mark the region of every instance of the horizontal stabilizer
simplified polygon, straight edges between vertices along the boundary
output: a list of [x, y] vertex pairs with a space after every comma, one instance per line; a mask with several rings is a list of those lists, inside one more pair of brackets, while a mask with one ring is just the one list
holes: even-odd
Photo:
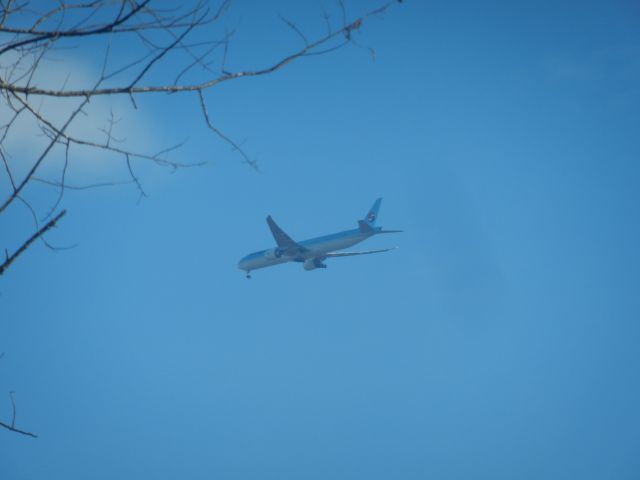
[[373, 250], [357, 252], [340, 252], [328, 253], [323, 256], [327, 258], [341, 257], [370, 254], [386, 252], [395, 249], [396, 247], [381, 249], [377, 250]]
[[381, 234], [396, 233], [400, 233], [405, 232], [402, 230], [380, 230], [375, 233], [377, 234]]

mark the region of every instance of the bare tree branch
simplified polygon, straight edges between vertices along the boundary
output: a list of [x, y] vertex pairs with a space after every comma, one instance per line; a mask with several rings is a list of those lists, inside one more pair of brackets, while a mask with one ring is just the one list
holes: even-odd
[[[35, 34], [36, 36], [12, 43], [0, 49], [0, 55], [10, 50], [14, 50], [32, 43], [38, 43], [49, 39], [65, 37], [79, 37], [97, 35], [112, 32], [118, 26], [124, 23], [132, 17], [148, 4], [151, 0], [145, 0], [141, 3], [136, 5], [134, 2], [131, 10], [128, 14], [123, 16], [120, 13], [117, 18], [112, 22], [97, 28], [82, 30], [73, 29], [69, 30], [58, 30], [47, 32], [40, 32], [36, 33], [32, 31], [24, 32], [12, 32], [4, 29], [2, 30], [11, 33], [26, 33]], [[121, 6], [123, 10], [126, 2], [122, 2]]]
[[13, 432], [32, 437], [37, 439], [37, 435], [33, 433], [22, 430], [15, 427], [16, 415], [16, 407], [14, 394], [16, 393], [12, 390], [9, 394], [12, 406], [12, 417], [11, 424], [7, 424], [0, 421], [0, 427], [2, 427]]
[[197, 90], [198, 95], [201, 108], [206, 123], [209, 129], [211, 130], [219, 137], [227, 143], [243, 157], [245, 163], [252, 167], [253, 169], [258, 170], [257, 163], [249, 157], [239, 144], [227, 136], [211, 122], [203, 94], [201, 90]]
[[5, 261], [0, 266], [0, 275], [2, 275], [5, 271], [15, 260], [19, 256], [35, 241], [56, 225], [59, 220], [66, 214], [66, 210], [63, 210], [37, 231], [28, 239], [10, 256], [6, 250], [5, 253]]
[[13, 432], [28, 436], [35, 438], [37, 438], [37, 435], [33, 433], [19, 429], [0, 421], [0, 427], [2, 427]]
[[[127, 181], [119, 181], [105, 182], [83, 185], [71, 185], [67, 183], [64, 184], [64, 188], [67, 190], [87, 190], [104, 187], [112, 187], [128, 185], [135, 183], [132, 179]], [[37, 177], [33, 177], [32, 180], [43, 184], [61, 188], [63, 183]]]
[[[163, 85], [136, 87], [135, 83], [118, 87], [72, 90], [53, 90], [12, 84], [0, 79], [0, 88], [12, 92], [33, 95], [40, 95], [56, 97], [80, 97], [106, 95], [156, 93], [160, 92], [169, 93], [203, 90], [214, 87], [224, 82], [240, 78], [262, 76], [278, 71], [292, 62], [311, 53], [315, 50], [334, 39], [343, 36], [349, 40], [354, 31], [358, 30], [366, 19], [384, 13], [394, 2], [390, 2], [362, 16], [352, 22], [347, 23], [337, 30], [331, 31], [317, 40], [306, 44], [304, 48], [282, 58], [271, 65], [257, 70], [246, 70], [233, 73], [227, 73], [204, 82], [188, 85]], [[142, 71], [149, 70], [146, 65]]]
[[[0, 0], [0, 101], [6, 108], [0, 109], [0, 183], [0, 216], [17, 200], [29, 209], [34, 219], [36, 232], [0, 265], [0, 275], [38, 238], [51, 248], [42, 235], [64, 215], [65, 210], [52, 217], [62, 205], [67, 191], [126, 185], [136, 188], [140, 199], [148, 196], [135, 161], [145, 160], [172, 169], [201, 165], [205, 162], [184, 163], [171, 158], [182, 144], [160, 148], [157, 153], [131, 148], [116, 133], [116, 119], [112, 109], [105, 128], [95, 127], [105, 138], [78, 133], [71, 126], [79, 124], [81, 115], [92, 115], [89, 105], [93, 98], [126, 96], [135, 109], [139, 108], [139, 94], [196, 92], [204, 124], [218, 138], [232, 147], [246, 164], [258, 171], [257, 163], [244, 149], [241, 143], [231, 138], [218, 127], [218, 114], [213, 118], [205, 100], [205, 92], [228, 81], [272, 74], [305, 57], [327, 54], [350, 44], [373, 51], [359, 44], [353, 37], [365, 22], [386, 12], [397, 0], [382, 0], [380, 6], [350, 19], [343, 1], [338, 0], [338, 10], [333, 17], [323, 8], [322, 17], [326, 31], [312, 36], [281, 14], [280, 19], [302, 40], [302, 44], [261, 67], [226, 70], [234, 30], [219, 23], [229, 10], [232, 0], [221, 0], [211, 9], [208, 0], [187, 0], [193, 3], [159, 7], [148, 0], [86, 0], [73, 3], [69, 0], [59, 0], [45, 7], [34, 0]], [[72, 68], [68, 69], [63, 85], [55, 89], [47, 75], [46, 61], [64, 62], [69, 50], [77, 47], [80, 40], [96, 42], [93, 51], [104, 51], [103, 56], [94, 59], [100, 71], [96, 82], [67, 86], [67, 79], [77, 80]], [[67, 184], [68, 178], [73, 178], [75, 159], [84, 148], [99, 151], [119, 160], [129, 177], [112, 181], [99, 179], [94, 182]], [[41, 149], [33, 158], [24, 158], [24, 149], [15, 150], [16, 140], [23, 142], [19, 132], [28, 124], [34, 131], [34, 138]], [[35, 191], [27, 187], [36, 183], [58, 190], [45, 209], [34, 201]], [[173, 61], [168, 75], [157, 66]], [[49, 221], [40, 229], [37, 218]], [[126, 55], [119, 55], [126, 44]]]
[[22, 190], [30, 180], [33, 175], [56, 143], [58, 139], [85, 105], [89, 102], [90, 97], [86, 97], [84, 101], [74, 110], [67, 120], [64, 125], [55, 135], [46, 148], [37, 160], [24, 178], [0, 207], [0, 213], [2, 213]]

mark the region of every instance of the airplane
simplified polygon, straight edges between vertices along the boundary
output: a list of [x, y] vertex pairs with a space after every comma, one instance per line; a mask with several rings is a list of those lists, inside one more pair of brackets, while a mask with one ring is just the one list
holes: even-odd
[[368, 212], [364, 219], [358, 221], [358, 228], [344, 231], [299, 242], [295, 241], [278, 226], [269, 214], [266, 219], [267, 223], [276, 242], [276, 247], [252, 253], [241, 259], [238, 264], [238, 268], [245, 271], [247, 278], [251, 278], [251, 271], [292, 261], [302, 263], [305, 271], [328, 267], [324, 262], [327, 258], [333, 258], [386, 252], [393, 249], [391, 248], [356, 252], [343, 252], [338, 250], [357, 244], [377, 234], [398, 233], [403, 230], [385, 230], [376, 226], [376, 222], [382, 198], [378, 198]]

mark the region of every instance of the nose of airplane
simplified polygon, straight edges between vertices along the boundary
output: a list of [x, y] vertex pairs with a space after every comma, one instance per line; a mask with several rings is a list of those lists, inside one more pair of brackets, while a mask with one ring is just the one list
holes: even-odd
[[239, 269], [244, 270], [246, 270], [245, 266], [246, 262], [246, 257], [243, 257], [238, 263], [237, 265]]

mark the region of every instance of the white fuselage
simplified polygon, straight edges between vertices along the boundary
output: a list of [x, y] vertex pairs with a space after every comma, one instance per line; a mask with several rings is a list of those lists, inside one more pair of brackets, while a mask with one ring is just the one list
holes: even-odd
[[284, 263], [293, 261], [298, 262], [304, 262], [309, 259], [317, 259], [322, 260], [325, 254], [346, 248], [363, 241], [375, 234], [375, 231], [367, 232], [363, 232], [359, 229], [355, 229], [310, 239], [298, 243], [307, 250], [294, 256], [284, 254], [278, 257], [274, 255], [275, 249], [262, 250], [248, 255], [240, 260], [237, 267], [242, 270], [249, 271]]

